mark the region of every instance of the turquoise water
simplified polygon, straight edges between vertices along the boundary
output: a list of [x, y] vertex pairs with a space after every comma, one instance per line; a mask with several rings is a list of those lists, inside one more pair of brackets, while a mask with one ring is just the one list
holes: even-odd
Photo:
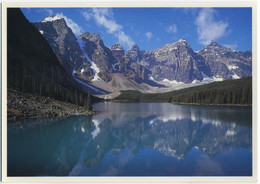
[[58, 120], [46, 121], [37, 124], [30, 122], [8, 126], [8, 176], [252, 176], [252, 107], [227, 107], [205, 106], [175, 105], [167, 103], [107, 103], [96, 103], [94, 107], [102, 112], [91, 116], [75, 116]]

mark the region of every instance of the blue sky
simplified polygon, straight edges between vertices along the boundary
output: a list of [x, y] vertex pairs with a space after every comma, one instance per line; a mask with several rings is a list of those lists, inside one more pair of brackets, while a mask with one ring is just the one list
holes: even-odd
[[138, 45], [141, 50], [152, 50], [163, 46], [166, 44], [174, 42], [180, 39], [186, 39], [195, 52], [203, 48], [213, 40], [220, 44], [225, 45], [233, 49], [244, 51], [252, 49], [252, 8], [22, 8], [23, 13], [30, 22], [37, 22], [42, 20], [47, 16], [52, 16], [57, 15], [65, 18], [66, 22], [76, 35], [86, 32], [95, 33], [99, 33], [107, 48], [116, 43], [120, 43], [126, 51], [134, 44]]

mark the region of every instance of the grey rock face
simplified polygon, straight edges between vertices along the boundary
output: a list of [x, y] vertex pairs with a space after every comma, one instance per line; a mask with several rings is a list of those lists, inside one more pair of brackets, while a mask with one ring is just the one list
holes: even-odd
[[196, 78], [200, 80], [202, 77], [200, 73], [198, 68], [197, 61], [194, 57], [195, 55], [194, 53], [188, 44], [186, 40], [179, 40], [178, 42], [171, 44], [165, 46], [161, 48], [155, 50], [154, 55], [157, 61], [162, 62], [162, 66], [158, 65], [151, 70], [155, 72], [153, 72], [155, 76], [155, 79], [160, 80], [164, 79], [165, 78], [170, 80], [174, 80], [184, 82], [190, 82], [194, 80]]
[[152, 51], [139, 51], [139, 48], [136, 46], [130, 49], [128, 56], [131, 60], [134, 60], [140, 64], [144, 66], [151, 72], [151, 76], [157, 81], [161, 81], [165, 79], [170, 80], [170, 81], [175, 80], [179, 82], [190, 83], [194, 80], [203, 80], [204, 76], [226, 79], [238, 78], [250, 76], [252, 73], [252, 55], [251, 51], [244, 52], [238, 51], [234, 51], [231, 49], [213, 42], [203, 49], [197, 53], [193, 51], [186, 40], [181, 39], [174, 43], [168, 44], [160, 48], [156, 49]]
[[153, 51], [144, 51], [140, 63], [146, 66], [151, 72], [152, 76], [155, 80], [160, 81], [167, 79], [171, 81], [174, 80], [181, 82], [189, 83], [196, 79], [201, 81], [203, 78], [201, 71], [209, 75], [209, 68], [205, 65], [204, 58], [199, 55], [192, 50], [186, 40], [181, 39], [174, 43], [166, 45]]
[[60, 18], [52, 21], [44, 21], [33, 23], [33, 24], [43, 35], [49, 43], [64, 68], [70, 73], [75, 69], [75, 70], [79, 70], [82, 68], [86, 69], [84, 70], [84, 74], [89, 80], [93, 78], [93, 73], [89, 63], [84, 56], [77, 41], [77, 39], [70, 28], [67, 25], [64, 19]]
[[205, 60], [206, 65], [208, 65], [211, 71], [211, 75], [225, 79], [231, 79], [235, 77], [233, 76], [243, 77], [250, 76], [252, 73], [252, 55], [251, 51], [244, 52], [238, 51], [234, 51], [231, 49], [224, 46], [220, 45], [215, 42], [211, 42], [208, 46], [198, 52]]
[[114, 69], [116, 72], [125, 73], [127, 70], [126, 64], [130, 61], [126, 61], [126, 59], [124, 55], [125, 55], [125, 51], [120, 44], [115, 44], [110, 47], [110, 49], [112, 54], [115, 60]]
[[136, 62], [140, 62], [141, 58], [141, 52], [138, 46], [137, 45], [133, 45], [129, 51], [127, 52], [126, 53], [126, 57], [130, 58], [130, 60]]
[[[235, 51], [231, 49], [213, 42], [203, 49], [198, 52], [194, 52], [186, 40], [181, 39], [174, 43], [168, 44], [160, 48], [150, 51], [141, 51], [137, 45], [133, 45], [130, 50], [125, 51], [121, 45], [115, 44], [109, 48], [105, 46], [99, 34], [87, 32], [79, 36], [83, 41], [84, 51], [98, 68], [99, 70], [98, 76], [106, 82], [112, 81], [112, 73], [120, 73], [132, 80], [138, 83], [147, 83], [151, 85], [153, 81], [149, 80], [149, 75], [157, 81], [167, 80], [172, 81], [174, 80], [179, 82], [190, 83], [196, 80], [202, 81], [206, 76], [218, 78], [227, 79], [246, 77], [252, 75], [252, 51], [245, 52]], [[94, 73], [82, 51], [76, 37], [63, 19], [61, 18], [53, 21], [45, 21], [34, 23], [34, 26], [42, 33], [49, 43], [62, 64], [70, 73], [74, 68], [85, 76], [88, 81], [92, 80]]]
[[98, 74], [99, 77], [106, 82], [109, 82], [112, 78], [112, 71], [113, 73], [112, 65], [114, 62], [111, 51], [105, 46], [103, 42], [98, 33], [89, 33], [87, 32], [79, 36], [84, 42], [85, 50], [88, 55], [95, 64], [96, 64], [100, 71]]
[[115, 50], [120, 51], [124, 51], [123, 47], [119, 44], [117, 43], [113, 45], [110, 47], [110, 50], [117, 51]]
[[110, 49], [116, 62], [115, 67], [116, 72], [124, 74], [124, 75], [138, 83], [149, 82], [148, 80], [148, 76], [149, 72], [147, 68], [139, 63], [138, 61], [140, 60], [141, 56], [141, 51], [140, 51], [138, 46], [136, 45], [133, 46], [129, 51], [125, 52], [122, 47], [118, 44], [116, 44], [112, 46], [111, 45]]

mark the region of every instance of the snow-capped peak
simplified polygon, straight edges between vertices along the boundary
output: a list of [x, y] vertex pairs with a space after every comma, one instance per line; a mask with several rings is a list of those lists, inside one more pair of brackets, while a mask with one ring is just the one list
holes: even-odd
[[62, 19], [62, 18], [56, 15], [57, 16], [51, 16], [47, 17], [43, 20], [40, 22], [52, 22], [57, 20]]
[[176, 42], [188, 42], [184, 39], [180, 39]]

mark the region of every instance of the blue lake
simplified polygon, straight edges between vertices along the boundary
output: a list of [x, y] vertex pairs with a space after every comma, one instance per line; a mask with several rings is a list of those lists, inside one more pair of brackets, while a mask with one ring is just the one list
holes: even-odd
[[101, 110], [101, 113], [90, 116], [76, 116], [55, 120], [46, 120], [39, 123], [27, 122], [8, 125], [8, 160], [7, 176], [252, 176], [252, 107], [246, 107], [193, 106], [189, 105], [175, 105], [167, 103], [116, 103], [108, 102], [94, 104], [95, 108]]

